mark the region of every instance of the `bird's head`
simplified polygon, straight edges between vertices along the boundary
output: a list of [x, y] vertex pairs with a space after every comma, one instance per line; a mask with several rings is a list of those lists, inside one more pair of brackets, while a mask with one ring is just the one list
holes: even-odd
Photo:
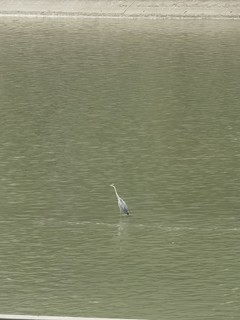
[[114, 184], [109, 185], [112, 187], [114, 187]]

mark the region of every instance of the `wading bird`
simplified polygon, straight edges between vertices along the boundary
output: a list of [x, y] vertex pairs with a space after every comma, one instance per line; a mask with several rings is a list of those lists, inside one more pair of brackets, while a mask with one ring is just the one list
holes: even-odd
[[118, 205], [120, 210], [120, 212], [125, 213], [127, 215], [129, 215], [129, 211], [127, 205], [124, 200], [120, 198], [117, 192], [116, 188], [114, 184], [109, 185], [114, 188], [116, 196], [118, 201]]

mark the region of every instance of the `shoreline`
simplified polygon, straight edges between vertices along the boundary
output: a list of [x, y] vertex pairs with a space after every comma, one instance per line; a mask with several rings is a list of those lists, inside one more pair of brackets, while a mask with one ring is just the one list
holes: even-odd
[[23, 17], [44, 17], [84, 18], [101, 18], [156, 19], [240, 19], [240, 1], [228, 0], [230, 1], [216, 0], [187, 0], [183, 1], [177, 0], [119, 0], [37, 0], [21, 0], [16, 2], [15, 0], [4, 0], [0, 2], [0, 17], [8, 16]]
[[132, 320], [130, 319], [120, 319], [104, 318], [82, 317], [64, 316], [46, 316], [26, 315], [0, 314], [0, 320]]

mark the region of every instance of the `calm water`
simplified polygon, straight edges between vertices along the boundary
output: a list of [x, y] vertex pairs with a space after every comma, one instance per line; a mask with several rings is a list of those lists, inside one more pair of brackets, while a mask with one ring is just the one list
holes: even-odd
[[[240, 44], [239, 21], [173, 21], [32, 19], [0, 18], [0, 199], [0, 313], [117, 317], [174, 320], [207, 319], [220, 320], [239, 319], [240, 309], [240, 179]], [[109, 183], [115, 183], [120, 194], [128, 204], [132, 216], [126, 217], [119, 215], [115, 194]]]

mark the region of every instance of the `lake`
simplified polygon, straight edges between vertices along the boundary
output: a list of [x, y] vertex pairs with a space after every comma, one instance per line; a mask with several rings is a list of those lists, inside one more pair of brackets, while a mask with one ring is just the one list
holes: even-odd
[[[0, 17], [0, 196], [1, 200], [0, 219], [0, 313], [70, 316], [132, 318], [155, 320], [240, 319], [240, 257], [239, 253], [240, 233], [240, 72], [240, 22], [236, 20], [155, 20], [18, 18]], [[129, 205], [130, 217], [120, 215], [111, 182], [115, 184], [119, 194]]]

